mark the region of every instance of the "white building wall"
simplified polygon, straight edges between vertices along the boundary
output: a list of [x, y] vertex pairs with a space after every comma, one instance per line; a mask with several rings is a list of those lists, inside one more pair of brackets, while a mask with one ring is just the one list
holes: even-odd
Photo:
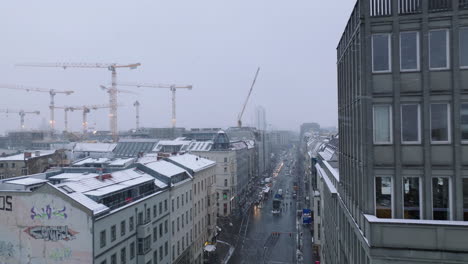
[[65, 263], [76, 264], [93, 262], [92, 233], [92, 218], [87, 209], [73, 201], [49, 185], [45, 185], [34, 192], [16, 192], [0, 191], [0, 263], [16, 264], [31, 263]]
[[190, 249], [193, 242], [193, 235], [192, 231], [193, 221], [193, 212], [192, 205], [193, 201], [192, 184], [192, 179], [188, 179], [172, 186], [170, 190], [170, 208], [171, 212], [170, 217], [171, 222], [170, 226], [171, 238], [171, 248], [170, 248], [172, 263], [180, 263], [186, 258], [191, 258], [190, 253]]

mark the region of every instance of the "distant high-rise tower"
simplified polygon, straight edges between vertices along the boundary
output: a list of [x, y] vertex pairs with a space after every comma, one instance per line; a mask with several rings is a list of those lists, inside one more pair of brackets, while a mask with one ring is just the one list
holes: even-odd
[[257, 106], [255, 110], [255, 125], [257, 129], [261, 130], [265, 130], [267, 129], [266, 114], [265, 108], [261, 106]]

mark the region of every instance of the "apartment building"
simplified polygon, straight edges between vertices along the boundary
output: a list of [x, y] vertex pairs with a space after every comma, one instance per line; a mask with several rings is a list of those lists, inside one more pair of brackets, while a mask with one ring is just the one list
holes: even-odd
[[193, 177], [192, 185], [193, 195], [192, 201], [193, 215], [193, 239], [192, 254], [193, 258], [191, 263], [199, 264], [203, 263], [203, 250], [205, 245], [213, 243], [216, 230], [217, 211], [216, 200], [216, 188], [215, 184], [216, 180], [216, 162], [190, 154], [185, 154], [183, 155], [173, 156], [166, 159], [167, 161], [175, 164], [187, 170]]
[[468, 79], [468, 4], [466, 0], [358, 0], [337, 48], [339, 121], [339, 169], [327, 170], [322, 168], [326, 190], [321, 191], [321, 200], [323, 204], [322, 263], [466, 263], [468, 259], [468, 223], [463, 221], [468, 220], [468, 172], [465, 168], [468, 164], [468, 146], [464, 144], [467, 136]]
[[0, 179], [8, 178], [39, 173], [41, 173], [53, 166], [61, 166], [65, 165], [67, 161], [65, 156], [62, 151], [50, 150], [36, 150], [34, 151], [26, 151], [22, 153], [8, 156], [4, 157], [0, 157]]
[[168, 184], [156, 179], [157, 175], [151, 175], [141, 164], [129, 169], [113, 172], [101, 171], [91, 168], [85, 171], [63, 169], [53, 172], [34, 175], [30, 177], [19, 177], [0, 181], [0, 198], [6, 205], [1, 207], [0, 221], [2, 225], [0, 232], [0, 262], [5, 263], [95, 263], [100, 264], [133, 263], [171, 263], [169, 243], [171, 237], [169, 231], [170, 212], [168, 205], [170, 198]]

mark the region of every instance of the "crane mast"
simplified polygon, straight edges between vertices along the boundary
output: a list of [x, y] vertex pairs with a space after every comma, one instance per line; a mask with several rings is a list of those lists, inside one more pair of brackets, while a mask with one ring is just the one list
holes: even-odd
[[258, 67], [250, 89], [247, 97], [244, 103], [241, 111], [238, 116], [238, 119], [237, 124], [239, 128], [242, 127], [242, 117], [246, 108], [247, 104], [252, 92], [258, 75], [260, 70], [260, 67]]
[[139, 117], [140, 119], [139, 110], [140, 105], [139, 101], [135, 101], [134, 105], [136, 109], [136, 130], [139, 130], [139, 124], [140, 122]]
[[68, 132], [68, 111], [72, 111], [81, 110], [82, 112], [82, 127], [83, 135], [85, 135], [86, 134], [88, 130], [88, 126], [87, 115], [92, 110], [94, 110], [106, 108], [110, 108], [110, 105], [84, 105], [82, 106], [57, 106], [56, 108], [65, 110], [64, 111], [65, 131]]
[[179, 89], [188, 89], [190, 90], [194, 87], [191, 85], [184, 85], [166, 84], [162, 84], [140, 83], [117, 83], [118, 86], [130, 86], [135, 87], [156, 88], [166, 88], [170, 89], [172, 95], [171, 99], [172, 105], [172, 117], [171, 122], [172, 128], [176, 128], [176, 90]]
[[102, 63], [25, 63], [23, 64], [18, 64], [15, 66], [36, 67], [57, 67], [65, 69], [70, 68], [105, 68], [111, 71], [111, 83], [112, 85], [108, 92], [109, 92], [109, 107], [110, 111], [109, 116], [109, 124], [112, 135], [114, 141], [118, 140], [117, 112], [117, 92], [116, 85], [117, 75], [116, 68], [124, 68], [135, 69], [142, 64], [138, 63], [128, 64], [123, 65], [119, 65], [115, 63], [108, 64]]

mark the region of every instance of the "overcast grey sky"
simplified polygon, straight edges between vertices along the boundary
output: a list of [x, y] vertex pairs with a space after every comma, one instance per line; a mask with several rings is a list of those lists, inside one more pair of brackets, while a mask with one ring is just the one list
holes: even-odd
[[[0, 33], [2, 40], [0, 55], [1, 82], [57, 89], [72, 89], [77, 92], [71, 96], [56, 95], [56, 105], [107, 104], [108, 96], [97, 86], [110, 83], [110, 71], [103, 69], [20, 68], [13, 65], [22, 62], [62, 62], [143, 63], [136, 71], [123, 69], [118, 72], [118, 81], [194, 84], [193, 91], [178, 91], [178, 126], [193, 127], [223, 127], [234, 126], [257, 67], [262, 67], [244, 118], [244, 124], [252, 123], [254, 106], [261, 105], [266, 108], [268, 122], [278, 129], [297, 129], [301, 123], [312, 121], [325, 125], [337, 125], [336, 56], [335, 49], [355, 1], [351, 0], [328, 0], [324, 1], [304, 0], [291, 1], [277, 0], [246, 0], [224, 1], [219, 0], [161, 1], [86, 0], [76, 1], [51, 0], [33, 1], [16, 0], [3, 2], [0, 11]], [[126, 106], [119, 109], [119, 129], [129, 129], [135, 126], [135, 111], [132, 105], [137, 98], [141, 104], [141, 126], [170, 127], [170, 91], [162, 89], [124, 87], [140, 91], [138, 95], [120, 95], [118, 100]], [[41, 117], [26, 117], [27, 127], [36, 127], [49, 116], [49, 95], [2, 89], [0, 108], [8, 108], [41, 111]], [[107, 109], [91, 112], [88, 122], [97, 129], [108, 129]], [[19, 116], [0, 114], [0, 132], [19, 128]], [[81, 112], [70, 114], [69, 126], [74, 130], [80, 130]], [[63, 129], [63, 111], [56, 110], [57, 129]]]

